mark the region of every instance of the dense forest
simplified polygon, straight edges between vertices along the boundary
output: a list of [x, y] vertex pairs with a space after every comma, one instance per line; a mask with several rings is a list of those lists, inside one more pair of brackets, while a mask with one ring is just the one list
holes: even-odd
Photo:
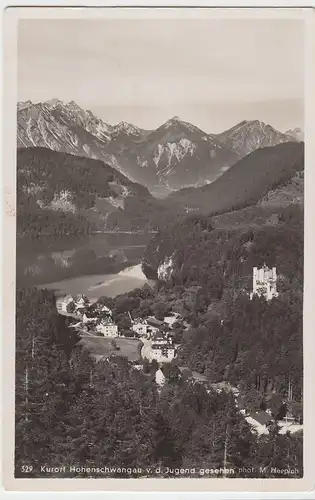
[[302, 435], [280, 435], [277, 424], [270, 430], [270, 434], [260, 437], [250, 431], [250, 427], [235, 407], [233, 398], [227, 394], [207, 391], [202, 385], [171, 376], [162, 391], [158, 391], [151, 368], [142, 372], [134, 370], [126, 359], [118, 357], [96, 363], [85, 351], [78, 347], [76, 335], [56, 312], [53, 293], [31, 289], [19, 289], [17, 294], [16, 349], [16, 441], [15, 477], [51, 477], [51, 473], [40, 471], [43, 464], [60, 468], [55, 477], [104, 477], [104, 473], [80, 471], [72, 471], [68, 467], [109, 467], [108, 475], [112, 477], [125, 477], [154, 476], [159, 468], [159, 477], [176, 476], [178, 468], [195, 469], [201, 477], [203, 468], [223, 467], [236, 469], [232, 477], [247, 477], [251, 475], [238, 467], [268, 467], [260, 472], [260, 477], [275, 477], [269, 467], [297, 469], [293, 477], [302, 477]]

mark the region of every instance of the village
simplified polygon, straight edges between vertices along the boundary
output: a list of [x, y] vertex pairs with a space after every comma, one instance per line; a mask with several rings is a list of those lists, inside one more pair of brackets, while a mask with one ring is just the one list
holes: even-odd
[[[186, 367], [181, 367], [176, 364], [176, 353], [180, 345], [175, 342], [175, 329], [179, 327], [183, 330], [188, 330], [190, 326], [178, 312], [171, 312], [161, 320], [152, 315], [133, 318], [129, 311], [130, 330], [120, 329], [113, 319], [113, 311], [103, 303], [89, 300], [85, 295], [81, 294], [77, 296], [66, 295], [57, 299], [56, 304], [59, 314], [70, 317], [70, 327], [75, 329], [81, 338], [82, 343], [97, 360], [103, 359], [110, 360], [112, 355], [126, 356], [131, 363], [132, 369], [143, 370], [143, 364], [144, 360], [155, 364], [155, 381], [160, 391], [166, 383], [170, 374], [170, 365], [172, 373], [178, 380], [183, 377], [191, 382], [203, 385], [207, 392], [213, 391], [230, 393], [234, 399], [235, 406], [251, 426], [253, 430], [259, 434], [268, 434], [275, 422], [273, 415], [272, 406], [276, 406], [286, 408], [282, 418], [276, 421], [282, 435], [288, 432], [294, 433], [303, 430], [302, 412], [301, 407], [297, 408], [292, 399], [292, 390], [289, 386], [287, 399], [275, 394], [269, 399], [270, 407], [263, 409], [249, 410], [244, 403], [244, 398], [239, 387], [235, 387], [227, 381], [212, 383], [202, 374], [192, 371]], [[278, 296], [276, 267], [270, 269], [265, 265], [261, 268], [253, 267], [253, 286], [250, 295], [250, 299], [256, 296], [262, 296], [268, 301]]]

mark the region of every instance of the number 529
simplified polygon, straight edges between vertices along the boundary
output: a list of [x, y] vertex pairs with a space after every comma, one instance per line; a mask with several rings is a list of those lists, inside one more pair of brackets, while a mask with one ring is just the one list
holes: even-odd
[[33, 470], [33, 466], [27, 465], [22, 465], [21, 468], [21, 472], [26, 473], [32, 472]]

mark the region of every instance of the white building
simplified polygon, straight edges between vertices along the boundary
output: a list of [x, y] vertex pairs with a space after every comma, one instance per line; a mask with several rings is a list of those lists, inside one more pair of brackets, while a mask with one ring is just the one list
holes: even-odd
[[175, 323], [180, 319], [180, 315], [177, 313], [172, 313], [171, 315], [164, 317], [164, 323], [167, 325], [171, 328], [173, 327], [174, 323]]
[[158, 362], [162, 363], [167, 362], [169, 362], [173, 360], [175, 356], [175, 349], [173, 345], [169, 343], [167, 344], [157, 344], [153, 343], [151, 347], [150, 359], [152, 360], [154, 359]]
[[270, 269], [265, 265], [261, 268], [253, 267], [253, 290], [250, 296], [251, 300], [255, 294], [256, 295], [261, 297], [265, 297], [266, 300], [270, 300], [273, 298], [278, 296], [277, 287], [277, 281], [276, 266]]
[[164, 337], [154, 337], [153, 339], [153, 343], [156, 345], [164, 346], [168, 346], [170, 343], [168, 339]]
[[115, 323], [102, 319], [96, 326], [96, 331], [102, 333], [104, 337], [113, 337], [113, 338], [118, 336], [118, 327]]
[[138, 334], [140, 336], [148, 336], [148, 331], [149, 327], [146, 322], [142, 322], [138, 321], [139, 322], [134, 322], [131, 327], [131, 330]]

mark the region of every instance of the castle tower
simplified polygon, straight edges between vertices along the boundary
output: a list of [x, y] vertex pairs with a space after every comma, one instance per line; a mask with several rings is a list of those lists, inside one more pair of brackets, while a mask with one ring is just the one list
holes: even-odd
[[249, 297], [252, 299], [254, 295], [266, 297], [264, 298], [269, 301], [273, 298], [278, 296], [277, 287], [277, 279], [276, 266], [270, 269], [265, 265], [261, 268], [253, 267], [253, 290]]

